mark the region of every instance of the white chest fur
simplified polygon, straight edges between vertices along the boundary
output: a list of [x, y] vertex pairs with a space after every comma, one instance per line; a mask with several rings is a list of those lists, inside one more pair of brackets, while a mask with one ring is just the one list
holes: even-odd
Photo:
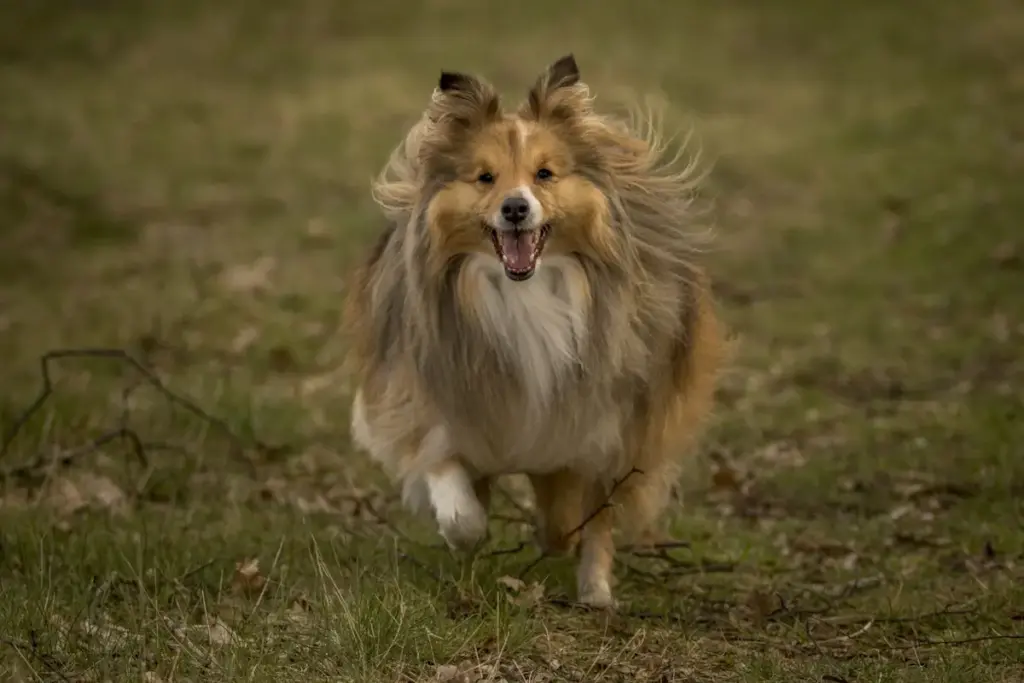
[[481, 328], [492, 343], [518, 366], [527, 393], [528, 411], [543, 411], [547, 409], [559, 378], [571, 370], [578, 359], [587, 329], [589, 300], [585, 276], [579, 264], [571, 258], [558, 256], [545, 258], [531, 279], [520, 282], [512, 281], [505, 274], [496, 259], [481, 255], [470, 258], [463, 276], [469, 279], [476, 296], [472, 297], [472, 307]]
[[[501, 411], [475, 410], [473, 405], [449, 415], [446, 424], [416, 424], [414, 412], [407, 413], [404, 406], [369, 423], [361, 395], [356, 398], [353, 410], [353, 437], [377, 459], [393, 463], [406, 453], [398, 448], [402, 440], [413, 436], [419, 428], [435, 429], [439, 439], [421, 445], [414, 471], [423, 472], [455, 453], [469, 459], [473, 469], [482, 474], [550, 471], [560, 467], [580, 467], [604, 471], [621, 448], [620, 420], [613, 407], [599, 392], [571, 405], [553, 405], [559, 383], [575, 372], [587, 339], [591, 296], [584, 271], [575, 260], [564, 257], [547, 257], [530, 280], [520, 282], [510, 281], [495, 258], [483, 255], [471, 257], [461, 276], [462, 304], [492, 348], [504, 355], [521, 379], [520, 406], [503, 405]], [[476, 376], [474, 380], [485, 383], [504, 381], [500, 377]], [[500, 386], [490, 385], [485, 393], [502, 390]], [[472, 402], [477, 391], [465, 399]]]

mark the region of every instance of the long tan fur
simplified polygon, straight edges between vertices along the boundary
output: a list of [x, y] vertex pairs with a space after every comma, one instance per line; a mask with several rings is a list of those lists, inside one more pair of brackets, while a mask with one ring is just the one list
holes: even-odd
[[[401, 484], [406, 502], [417, 510], [432, 510], [443, 536], [454, 546], [473, 546], [486, 536], [486, 494], [492, 477], [514, 473], [529, 474], [537, 500], [538, 541], [549, 551], [567, 551], [579, 542], [578, 599], [591, 605], [612, 606], [613, 524], [635, 535], [649, 531], [665, 507], [683, 461], [710, 410], [724, 343], [706, 276], [698, 264], [703, 236], [691, 227], [690, 203], [695, 181], [691, 167], [682, 168], [650, 120], [636, 125], [598, 113], [570, 55], [547, 68], [516, 112], [504, 113], [491, 86], [474, 76], [444, 73], [426, 111], [393, 153], [373, 190], [390, 226], [352, 280], [347, 304], [352, 366], [359, 387], [353, 407], [353, 438]], [[505, 279], [470, 206], [483, 205], [505, 189], [475, 186], [473, 159], [491, 149], [519, 157], [531, 150], [561, 160], [558, 182], [533, 181], [538, 203], [551, 218], [551, 239], [534, 276], [524, 283]], [[533, 171], [518, 157], [500, 179]], [[571, 533], [590, 516], [581, 533]]]

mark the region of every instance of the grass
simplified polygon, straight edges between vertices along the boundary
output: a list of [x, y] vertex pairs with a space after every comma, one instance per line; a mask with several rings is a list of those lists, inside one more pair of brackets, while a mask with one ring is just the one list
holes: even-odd
[[[0, 422], [6, 430], [40, 391], [39, 357], [51, 348], [122, 348], [155, 368], [164, 385], [225, 422], [226, 430], [183, 408], [116, 359], [66, 358], [51, 363], [54, 391], [0, 460], [0, 671], [4, 680], [286, 681], [527, 680], [994, 682], [1024, 680], [1024, 398], [1024, 236], [1024, 8], [1012, 1], [865, 3], [827, 10], [809, 0], [593, 4], [528, 0], [503, 11], [459, 0], [264, 3], [106, 2], [84, 9], [43, 0], [0, 9]], [[572, 608], [572, 563], [536, 559], [532, 547], [506, 553], [530, 534], [518, 508], [504, 498], [493, 526], [495, 540], [469, 574], [441, 549], [430, 526], [401, 512], [391, 487], [350, 448], [347, 429], [351, 388], [339, 368], [338, 317], [343, 275], [380, 227], [367, 182], [426, 101], [440, 68], [473, 69], [520, 93], [548, 61], [571, 49], [601, 100], [653, 91], [667, 103], [671, 125], [694, 129], [714, 167], [709, 180], [720, 247], [709, 257], [726, 316], [740, 343], [703, 451], [685, 475], [671, 531], [690, 545], [658, 557], [623, 556], [616, 616]], [[118, 428], [139, 436], [144, 459], [123, 438], [81, 447]]]

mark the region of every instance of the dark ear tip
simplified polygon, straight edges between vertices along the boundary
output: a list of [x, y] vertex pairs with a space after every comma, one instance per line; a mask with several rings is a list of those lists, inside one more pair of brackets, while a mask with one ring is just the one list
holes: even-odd
[[464, 74], [453, 72], [442, 71], [439, 79], [438, 86], [442, 91], [455, 90], [460, 89], [460, 86], [464, 85], [468, 78]]
[[573, 72], [578, 75], [579, 71], [578, 66], [573, 53], [568, 53], [555, 62], [556, 67], [567, 72]]
[[573, 53], [569, 53], [555, 61], [548, 69], [549, 78], [549, 82], [556, 87], [564, 87], [576, 84], [580, 79], [579, 69]]

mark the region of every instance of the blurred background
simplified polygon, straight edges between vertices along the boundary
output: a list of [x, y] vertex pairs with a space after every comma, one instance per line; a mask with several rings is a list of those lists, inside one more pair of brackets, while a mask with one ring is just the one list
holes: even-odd
[[[675, 529], [694, 537], [726, 524], [732, 532], [713, 548], [774, 558], [764, 527], [771, 519], [797, 535], [846, 527], [883, 564], [896, 523], [949, 539], [966, 554], [987, 546], [1020, 554], [1024, 308], [1024, 6], [1014, 0], [828, 3], [805, 0], [470, 2], [465, 0], [267, 1], [38, 0], [6, 3], [0, 11], [0, 415], [6, 433], [40, 389], [39, 356], [54, 347], [122, 348], [156, 368], [164, 381], [228, 424], [233, 437], [144, 387], [123, 398], [132, 373], [120, 362], [71, 358], [53, 368], [60, 387], [12, 440], [2, 457], [4, 513], [35, 519], [42, 500], [71, 511], [124, 502], [146, 519], [220, 518], [203, 505], [313, 504], [333, 509], [380, 477], [349, 450], [347, 428], [351, 388], [340, 368], [339, 307], [344, 275], [382, 226], [368, 183], [427, 102], [441, 69], [481, 73], [517, 102], [547, 63], [572, 51], [601, 106], [638, 94], [666, 105], [666, 125], [692, 137], [711, 173], [704, 189], [718, 241], [708, 259], [722, 308], [738, 343], [734, 368], [723, 378], [719, 416], [685, 486], [690, 507]], [[145, 442], [168, 449], [139, 466], [114, 442], [43, 476], [45, 463], [122, 424], [125, 418]]]

